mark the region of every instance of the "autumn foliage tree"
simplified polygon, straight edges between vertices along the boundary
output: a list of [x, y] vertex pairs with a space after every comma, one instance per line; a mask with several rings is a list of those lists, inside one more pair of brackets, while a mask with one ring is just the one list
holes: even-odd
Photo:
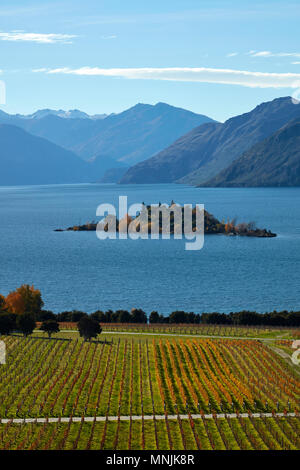
[[40, 291], [37, 289], [35, 289], [33, 285], [31, 286], [25, 284], [9, 293], [5, 299], [5, 306], [6, 310], [10, 313], [21, 314], [27, 313], [35, 316], [40, 313], [41, 309], [44, 304], [42, 300]]
[[0, 294], [0, 312], [4, 311], [5, 309], [5, 298], [4, 296]]
[[229, 219], [225, 225], [225, 231], [226, 233], [230, 233], [234, 231], [235, 231], [236, 219], [231, 220], [233, 221], [229, 221]]

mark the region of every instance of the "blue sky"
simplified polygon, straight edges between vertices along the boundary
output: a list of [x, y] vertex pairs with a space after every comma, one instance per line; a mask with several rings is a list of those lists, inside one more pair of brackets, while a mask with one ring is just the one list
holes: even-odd
[[299, 41], [300, 1], [278, 0], [259, 1], [213, 0], [153, 0], [149, 2], [138, 0], [45, 0], [41, 1], [1, 0], [0, 11], [0, 78], [6, 85], [6, 104], [1, 105], [0, 109], [10, 113], [29, 113], [41, 108], [80, 109], [91, 114], [119, 112], [139, 102], [154, 103], [162, 101], [222, 120], [251, 109], [262, 101], [293, 94], [300, 97], [300, 46]]

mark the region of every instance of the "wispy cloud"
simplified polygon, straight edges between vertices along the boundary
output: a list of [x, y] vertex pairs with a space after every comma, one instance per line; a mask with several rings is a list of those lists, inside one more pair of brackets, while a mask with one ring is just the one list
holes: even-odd
[[33, 70], [31, 71], [35, 73], [48, 72], [48, 69], [46, 68], [39, 68], [35, 69], [31, 69]]
[[47, 70], [46, 74], [59, 74], [83, 76], [92, 76], [113, 77], [129, 79], [138, 79], [159, 80], [189, 82], [216, 83], [223, 84], [238, 85], [253, 88], [299, 88], [300, 84], [300, 74], [294, 73], [282, 73], [254, 72], [242, 70], [204, 68], [191, 68], [185, 67], [163, 68], [113, 68], [107, 69], [96, 67], [85, 67], [74, 69], [66, 67]]
[[250, 55], [252, 57], [298, 57], [296, 58], [300, 57], [300, 52], [286, 52], [274, 53], [270, 51], [251, 51], [247, 54]]
[[294, 62], [290, 63], [293, 65], [300, 65], [300, 61], [296, 61]]
[[107, 35], [105, 36], [101, 36], [101, 38], [106, 40], [115, 39], [117, 38], [117, 35]]
[[234, 57], [238, 55], [238, 52], [231, 52], [233, 53], [229, 53], [225, 56], [228, 57]]
[[47, 3], [47, 4], [42, 5], [38, 5], [23, 7], [17, 7], [13, 6], [6, 8], [5, 8], [1, 5], [0, 13], [0, 17], [12, 17], [29, 15], [30, 16], [39, 16], [44, 13], [49, 13], [49, 9], [51, 8], [51, 5]]
[[59, 43], [70, 44], [72, 39], [76, 37], [75, 35], [63, 34], [57, 34], [51, 33], [47, 34], [43, 33], [29, 33], [19, 30], [18, 31], [4, 32], [0, 32], [0, 40], [5, 41], [14, 41], [31, 42], [48, 44]]

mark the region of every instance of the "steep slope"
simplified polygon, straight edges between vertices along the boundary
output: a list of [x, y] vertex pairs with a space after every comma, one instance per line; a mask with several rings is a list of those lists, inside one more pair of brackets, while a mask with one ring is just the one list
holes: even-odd
[[145, 104], [139, 104], [119, 114], [110, 115], [104, 119], [79, 119], [74, 117], [70, 120], [48, 112], [44, 116], [42, 111], [38, 111], [40, 118], [27, 118], [8, 115], [0, 112], [0, 123], [6, 123], [16, 125], [35, 135], [46, 138], [52, 142], [76, 153], [84, 160], [97, 159], [99, 155], [109, 157], [114, 160], [122, 161], [128, 165], [134, 164], [147, 158], [160, 151], [185, 133], [205, 122], [212, 121], [210, 118], [162, 103], [153, 106]]
[[257, 186], [300, 186], [300, 119], [288, 124], [271, 136], [260, 143], [254, 146], [214, 178], [200, 186], [217, 187], [240, 187], [244, 186], [248, 187]]
[[170, 147], [149, 159], [131, 167], [121, 180], [121, 183], [159, 183], [172, 182], [176, 180], [181, 176], [198, 168], [199, 164], [197, 156], [201, 153], [203, 156], [208, 154], [213, 144], [211, 141], [211, 135], [223, 124], [217, 123], [206, 123], [192, 131], [176, 141]]
[[95, 175], [92, 165], [81, 160], [77, 155], [58, 146], [42, 138], [34, 136], [15, 126], [0, 124], [0, 185], [15, 185], [65, 183], [88, 182], [95, 180]]
[[200, 184], [215, 176], [248, 149], [255, 144], [270, 136], [288, 122], [300, 116], [300, 106], [293, 104], [290, 97], [284, 97], [260, 105], [250, 112], [230, 119], [223, 124], [217, 123], [204, 124], [178, 140], [168, 148], [149, 159], [130, 168], [120, 182], [125, 183], [139, 183], [178, 182], [190, 184]]

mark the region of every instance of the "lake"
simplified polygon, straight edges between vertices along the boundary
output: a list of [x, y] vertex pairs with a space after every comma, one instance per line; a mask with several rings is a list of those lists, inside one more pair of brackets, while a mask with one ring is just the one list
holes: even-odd
[[[0, 187], [0, 292], [4, 295], [23, 283], [32, 284], [41, 290], [46, 308], [55, 312], [76, 309], [92, 312], [96, 310], [143, 308], [148, 314], [154, 309], [165, 315], [177, 309], [199, 313], [216, 311], [227, 312], [248, 309], [263, 312], [273, 310], [300, 310], [300, 188], [197, 188], [174, 184], [154, 185], [114, 185], [82, 184], [70, 185]], [[117, 205], [119, 195], [128, 195], [128, 203], [170, 203], [172, 199], [178, 203], [204, 204], [206, 209], [220, 219], [237, 218], [238, 222], [254, 220], [259, 228], [266, 228], [277, 233], [278, 237], [264, 239], [215, 235], [206, 235], [203, 249], [199, 251], [185, 251], [185, 240], [99, 240], [94, 232], [54, 232], [54, 228], [65, 228], [71, 225], [97, 220], [96, 207], [103, 202]]]

